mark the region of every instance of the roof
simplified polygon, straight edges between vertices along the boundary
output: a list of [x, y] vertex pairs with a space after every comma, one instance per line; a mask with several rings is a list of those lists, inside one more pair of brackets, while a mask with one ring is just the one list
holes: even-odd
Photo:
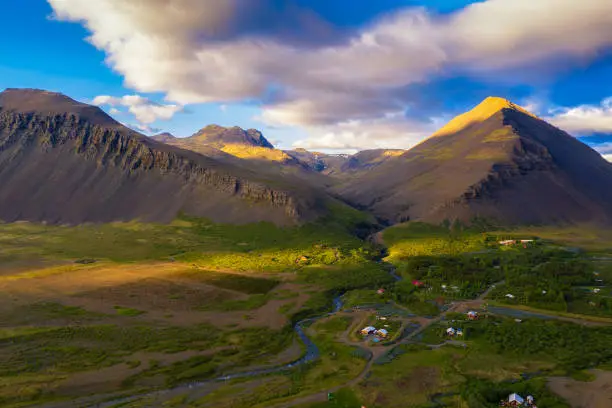
[[524, 400], [519, 394], [516, 393], [512, 393], [508, 398], [509, 402], [511, 402], [515, 401], [521, 404], [525, 401]]
[[380, 329], [377, 331], [384, 334], [388, 334], [388, 331], [385, 329]]
[[376, 330], [376, 328], [372, 326], [368, 326], [364, 328], [363, 327], [362, 331], [367, 331]]

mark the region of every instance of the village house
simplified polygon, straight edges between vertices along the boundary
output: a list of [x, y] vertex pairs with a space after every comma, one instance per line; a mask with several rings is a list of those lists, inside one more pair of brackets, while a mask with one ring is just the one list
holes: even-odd
[[381, 288], [377, 290], [377, 294], [379, 295], [383, 295], [385, 292], [386, 291], [382, 288]]
[[367, 326], [361, 330], [361, 334], [364, 335], [368, 335], [377, 333], [376, 332], [376, 328], [372, 326]]
[[536, 408], [534, 397], [530, 395], [525, 398], [521, 397], [518, 393], [511, 393], [506, 401], [501, 401], [500, 406], [505, 407], [521, 407]]
[[499, 241], [499, 243], [500, 245], [505, 246], [513, 245], [517, 242], [514, 240], [502, 240], [504, 241]]
[[451, 327], [452, 328], [448, 328], [446, 332], [448, 336], [452, 336], [451, 337], [456, 335], [456, 329], [455, 329]]
[[478, 315], [477, 312], [473, 311], [469, 311], [467, 314], [468, 319], [471, 320], [476, 320], [478, 319]]
[[385, 329], [381, 329], [377, 330], [376, 334], [383, 338], [386, 338], [388, 335], [388, 331]]

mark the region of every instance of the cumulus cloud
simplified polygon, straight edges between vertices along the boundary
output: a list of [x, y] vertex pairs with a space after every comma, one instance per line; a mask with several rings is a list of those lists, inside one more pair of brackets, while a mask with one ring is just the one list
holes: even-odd
[[597, 133], [612, 133], [612, 96], [603, 100], [597, 105], [581, 105], [576, 107], [555, 109], [552, 114], [544, 118], [546, 120], [558, 127], [571, 133], [582, 136], [586, 136]]
[[[249, 0], [138, 0], [127, 2], [123, 0], [49, 0], [57, 19], [80, 22], [91, 32], [89, 42], [106, 53], [108, 64], [125, 78], [126, 85], [140, 92], [161, 92], [178, 106], [188, 103], [258, 101], [262, 104], [261, 119], [272, 125], [295, 125], [313, 129], [333, 129], [332, 134], [341, 135], [345, 128], [339, 124], [354, 121], [372, 123], [388, 114], [410, 108], [410, 99], [397, 90], [427, 80], [440, 73], [456, 71], [477, 75], [498, 71], [509, 73], [514, 69], [562, 56], [583, 59], [593, 58], [599, 51], [612, 44], [612, 2], [599, 0], [489, 0], [471, 5], [446, 16], [435, 15], [422, 8], [406, 8], [350, 31], [338, 29], [315, 14], [297, 6], [295, 1]], [[142, 109], [140, 115], [146, 119], [154, 116], [153, 109]], [[346, 7], [351, 7], [353, 2], [345, 1]], [[363, 136], [355, 136], [354, 145]]]
[[115, 107], [120, 106], [127, 107], [129, 112], [134, 115], [137, 121], [142, 125], [147, 125], [159, 120], [169, 120], [178, 112], [183, 111], [183, 106], [172, 104], [160, 104], [138, 95], [126, 95], [122, 97], [116, 97], [105, 95], [101, 95], [93, 98], [93, 104], [99, 106], [112, 106], [110, 113], [117, 113], [121, 112]]
[[351, 152], [367, 149], [386, 148], [398, 148], [407, 149], [415, 145], [434, 132], [441, 123], [441, 119], [428, 122], [420, 122], [408, 120], [401, 115], [390, 114], [383, 118], [372, 120], [357, 120], [326, 126], [311, 127], [307, 128], [309, 138], [297, 141], [292, 146], [315, 150], [322, 149], [328, 149]]

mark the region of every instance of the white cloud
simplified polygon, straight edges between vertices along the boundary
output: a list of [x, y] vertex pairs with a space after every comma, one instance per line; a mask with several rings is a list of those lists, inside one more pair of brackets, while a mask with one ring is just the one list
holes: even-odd
[[111, 108], [109, 111], [110, 114], [112, 115], [116, 115], [121, 114], [121, 111], [116, 108]]
[[407, 149], [412, 147], [434, 132], [440, 126], [441, 120], [426, 123], [411, 121], [401, 117], [390, 115], [389, 117], [372, 120], [358, 120], [327, 126], [307, 127], [309, 138], [297, 141], [292, 146], [316, 150], [355, 151], [367, 149], [386, 148], [396, 148]]
[[225, 104], [223, 104], [219, 106], [219, 109], [224, 113], [226, 113], [228, 108], [229, 107]]
[[172, 104], [160, 104], [138, 95], [128, 95], [121, 97], [114, 97], [106, 95], [101, 95], [93, 98], [93, 104], [99, 106], [107, 105], [112, 107], [110, 113], [119, 113], [119, 110], [114, 107], [121, 106], [127, 107], [129, 112], [133, 115], [140, 124], [150, 124], [158, 120], [169, 120], [178, 112], [183, 111], [183, 106]]
[[612, 154], [606, 154], [601, 156], [605, 157], [603, 158], [610, 162], [612, 162]]
[[[125, 78], [126, 85], [140, 92], [161, 92], [176, 105], [130, 105], [130, 111], [144, 123], [172, 116], [183, 104], [201, 102], [237, 102], [246, 100], [263, 102], [261, 119], [272, 125], [292, 125], [314, 129], [318, 139], [341, 145], [361, 145], [366, 137], [380, 137], [381, 125], [372, 131], [345, 130], [341, 123], [359, 121], [363, 125], [410, 107], [409, 97], [400, 92], [408, 85], [426, 81], [435, 74], [451, 70], [478, 75], [486, 71], [512, 75], [512, 71], [560, 56], [567, 56], [581, 60], [594, 58], [599, 50], [612, 44], [612, 2], [600, 0], [489, 0], [471, 5], [448, 16], [433, 15], [423, 8], [405, 8], [354, 31], [340, 42], [301, 45], [280, 34], [263, 36], [239, 31], [241, 27], [257, 25], [257, 1], [175, 0], [156, 0], [127, 2], [123, 0], [48, 0], [58, 19], [81, 22], [92, 34], [88, 41], [106, 53], [108, 64]], [[330, 127], [340, 142], [333, 142], [324, 130]], [[397, 142], [404, 140], [406, 132], [395, 132]]]
[[612, 96], [603, 100], [597, 105], [581, 105], [576, 107], [555, 109], [547, 116], [543, 118], [558, 127], [568, 132], [583, 136], [587, 136], [596, 133], [612, 133]]

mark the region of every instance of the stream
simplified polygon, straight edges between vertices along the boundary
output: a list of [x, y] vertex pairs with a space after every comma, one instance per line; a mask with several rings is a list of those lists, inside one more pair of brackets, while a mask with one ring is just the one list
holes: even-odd
[[[231, 374], [207, 380], [188, 382], [172, 388], [154, 391], [148, 393], [121, 398], [94, 404], [86, 405], [90, 407], [104, 408], [133, 401], [137, 399], [161, 395], [171, 392], [182, 391], [186, 391], [215, 383], [244, 378], [255, 377], [285, 372], [294, 368], [311, 362], [317, 360], [320, 356], [320, 352], [318, 348], [310, 338], [305, 334], [304, 325], [333, 315], [342, 310], [344, 291], [334, 298], [332, 303], [333, 307], [331, 312], [302, 320], [296, 323], [294, 327], [294, 331], [305, 347], [306, 351], [304, 355], [297, 360], [290, 363], [275, 367], [265, 368]], [[384, 255], [384, 251], [380, 256], [378, 263], [388, 265], [388, 273], [397, 281], [403, 279], [396, 274], [395, 267], [382, 261]]]

